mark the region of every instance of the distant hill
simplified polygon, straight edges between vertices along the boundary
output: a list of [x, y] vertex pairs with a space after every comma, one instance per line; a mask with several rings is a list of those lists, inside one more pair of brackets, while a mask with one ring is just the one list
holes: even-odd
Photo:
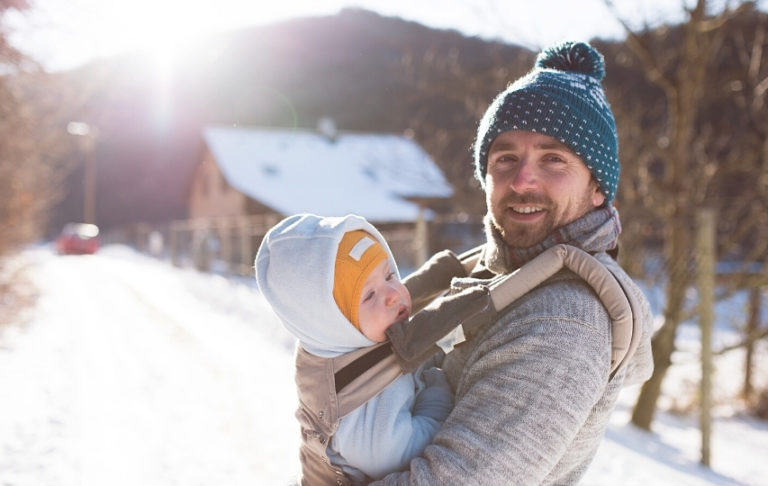
[[[53, 76], [69, 118], [87, 121], [99, 130], [93, 158], [97, 169], [97, 221], [106, 228], [133, 222], [153, 222], [184, 218], [190, 177], [200, 149], [200, 129], [208, 123], [313, 128], [321, 117], [333, 117], [339, 129], [400, 133], [412, 136], [433, 157], [455, 189], [451, 211], [477, 216], [485, 212], [483, 196], [473, 176], [470, 150], [479, 118], [498, 91], [531, 68], [536, 53], [518, 46], [463, 36], [456, 31], [432, 29], [419, 24], [358, 9], [349, 9], [332, 16], [299, 19], [213, 36], [186, 46], [176, 55], [174, 67], [163, 70], [150, 53], [140, 52], [109, 59]], [[731, 222], [743, 219], [748, 212], [765, 213], [749, 201], [764, 200], [761, 178], [753, 175], [765, 168], [756, 154], [764, 153], [766, 110], [754, 108], [764, 102], [763, 75], [747, 77], [748, 57], [763, 51], [747, 51], [768, 19], [767, 14], [749, 9], [728, 23], [717, 58], [710, 62], [696, 121], [699, 138], [692, 150], [722, 162], [707, 192]], [[662, 235], [662, 223], [647, 202], [636, 198], [642, 191], [664, 191], [665, 161], [656, 150], [666, 142], [667, 106], [663, 91], [648, 81], [645, 67], [623, 42], [591, 41], [605, 57], [608, 72], [603, 83], [619, 127], [623, 187], [617, 200], [625, 225], [625, 234]], [[640, 34], [645, 42], [661, 60], [660, 69], [671, 74], [679, 64], [681, 26], [661, 26]], [[65, 222], [82, 218], [82, 169], [72, 172], [65, 197], [51, 220], [51, 233]]]
[[[334, 16], [298, 19], [263, 27], [245, 29], [213, 37], [185, 46], [172, 70], [159, 71], [151, 54], [140, 52], [101, 61], [58, 76], [68, 92], [77, 91], [85, 102], [73, 108], [73, 117], [86, 121], [99, 129], [94, 158], [97, 169], [97, 220], [106, 227], [139, 221], [162, 221], [186, 217], [185, 201], [190, 175], [200, 149], [199, 128], [209, 123], [314, 128], [320, 117], [332, 117], [341, 130], [376, 131], [410, 134], [433, 156], [457, 190], [456, 209], [482, 214], [484, 200], [472, 176], [470, 149], [478, 119], [489, 102], [500, 89], [531, 67], [534, 54], [524, 48], [467, 37], [453, 30], [435, 30], [416, 23], [350, 8]], [[53, 217], [52, 228], [80, 217], [82, 204], [82, 173], [76, 169], [70, 178], [68, 194]]]

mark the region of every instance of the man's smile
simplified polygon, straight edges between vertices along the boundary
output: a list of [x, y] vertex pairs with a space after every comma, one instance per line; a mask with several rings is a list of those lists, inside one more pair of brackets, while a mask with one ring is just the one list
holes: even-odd
[[525, 205], [519, 204], [512, 204], [507, 207], [507, 215], [510, 220], [519, 223], [534, 223], [539, 221], [547, 214], [547, 210], [543, 207], [526, 204]]
[[510, 208], [514, 213], [521, 214], [532, 214], [542, 212], [545, 210], [539, 207], [529, 206], [510, 206]]

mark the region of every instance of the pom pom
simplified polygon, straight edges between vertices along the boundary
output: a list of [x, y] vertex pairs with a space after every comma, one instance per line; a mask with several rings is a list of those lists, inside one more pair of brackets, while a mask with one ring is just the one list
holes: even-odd
[[605, 75], [605, 68], [603, 56], [591, 46], [583, 42], [566, 42], [548, 48], [540, 52], [536, 60], [535, 67], [565, 71], [575, 72], [591, 76], [601, 81]]

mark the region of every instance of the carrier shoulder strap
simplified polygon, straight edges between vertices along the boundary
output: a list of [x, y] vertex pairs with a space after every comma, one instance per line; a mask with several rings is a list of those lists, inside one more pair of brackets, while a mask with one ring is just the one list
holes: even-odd
[[[611, 376], [615, 375], [620, 366], [628, 361], [639, 343], [641, 325], [636, 318], [640, 316], [639, 307], [634, 297], [622, 287], [618, 279], [607, 266], [588, 253], [573, 246], [561, 244], [548, 249], [512, 273], [497, 276], [484, 285], [475, 285], [457, 294], [442, 298], [428, 306], [413, 317], [409, 323], [396, 323], [387, 332], [401, 367], [406, 371], [410, 371], [442, 348], [438, 341], [444, 336], [452, 334], [460, 339], [496, 318], [500, 311], [566, 267], [583, 279], [595, 292], [608, 312], [612, 325]], [[482, 274], [483, 268], [480, 261], [481, 253], [477, 248], [457, 258], [463, 264], [463, 273]]]
[[608, 313], [611, 323], [612, 340], [611, 373], [615, 374], [619, 367], [630, 359], [639, 344], [643, 326], [638, 320], [641, 314], [639, 304], [634, 295], [623, 287], [619, 279], [610, 268], [588, 253], [573, 246], [560, 244], [545, 251], [535, 259], [522, 267], [508, 277], [491, 283], [491, 299], [495, 308], [499, 311], [531, 290], [563, 268], [567, 268], [582, 278], [595, 292]]

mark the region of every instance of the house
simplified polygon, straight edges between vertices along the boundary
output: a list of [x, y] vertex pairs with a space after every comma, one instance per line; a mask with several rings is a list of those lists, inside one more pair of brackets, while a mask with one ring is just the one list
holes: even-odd
[[205, 148], [202, 162], [194, 173], [189, 200], [189, 218], [247, 215], [273, 213], [283, 216], [303, 212], [310, 212], [327, 216], [357, 213], [375, 223], [414, 222], [418, 219], [420, 210], [452, 196], [453, 190], [438, 167], [415, 141], [400, 135], [342, 132], [335, 135], [313, 131], [220, 127], [206, 127], [203, 133]]
[[425, 234], [424, 221], [429, 218], [433, 208], [452, 196], [453, 190], [436, 164], [418, 144], [405, 136], [381, 133], [336, 132], [331, 125], [322, 131], [214, 126], [206, 127], [203, 132], [204, 149], [202, 159], [193, 175], [189, 197], [189, 219], [272, 215], [274, 220], [296, 213], [309, 212], [325, 216], [340, 216], [352, 213], [359, 214], [386, 231], [404, 225], [417, 226], [416, 234]]

